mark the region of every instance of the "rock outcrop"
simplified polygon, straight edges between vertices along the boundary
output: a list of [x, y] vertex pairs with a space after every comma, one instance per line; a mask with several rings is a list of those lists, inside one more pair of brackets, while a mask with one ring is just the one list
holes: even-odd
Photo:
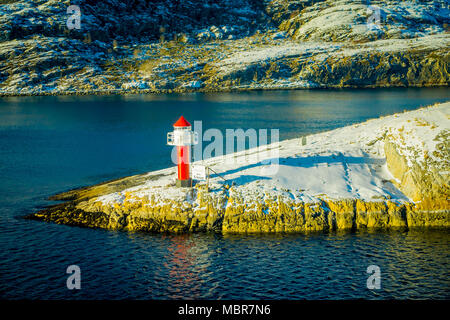
[[[440, 207], [425, 207], [421, 204], [417, 205], [411, 203], [401, 204], [390, 201], [369, 202], [351, 199], [338, 201], [325, 200], [321, 202], [300, 204], [291, 202], [287, 199], [281, 199], [261, 205], [257, 202], [244, 204], [238, 200], [224, 196], [220, 200], [208, 198], [208, 193], [198, 192], [200, 209], [191, 205], [182, 205], [176, 201], [160, 205], [147, 199], [141, 199], [112, 207], [98, 204], [72, 202], [54, 206], [29, 216], [28, 218], [68, 225], [130, 231], [183, 233], [188, 232], [258, 233], [272, 233], [279, 232], [292, 233], [318, 231], [353, 230], [370, 228], [387, 229], [421, 227], [450, 227], [450, 213], [448, 202], [445, 206], [441, 203]], [[219, 209], [217, 207], [217, 202], [229, 203]]]
[[440, 162], [433, 161], [431, 157], [426, 155], [422, 164], [415, 159], [410, 159], [401, 152], [407, 147], [398, 140], [392, 139], [392, 136], [387, 136], [385, 143], [385, 152], [388, 167], [390, 171], [398, 180], [398, 185], [405, 195], [414, 201], [422, 203], [418, 206], [422, 206], [439, 210], [447, 207], [450, 196], [450, 189], [449, 185], [450, 177], [448, 170], [449, 156], [449, 139], [450, 131], [446, 130], [436, 137], [438, 143], [435, 152], [442, 152], [439, 156]]

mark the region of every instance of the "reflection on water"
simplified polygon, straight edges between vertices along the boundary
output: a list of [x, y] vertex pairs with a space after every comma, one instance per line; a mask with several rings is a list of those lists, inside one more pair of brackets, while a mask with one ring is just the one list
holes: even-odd
[[[261, 235], [205, 234], [170, 235], [120, 232], [78, 228], [19, 220], [23, 233], [19, 241], [14, 240], [15, 226], [0, 226], [0, 230], [5, 237], [10, 237], [10, 241], [3, 243], [0, 268], [1, 298], [92, 299], [330, 299], [450, 299], [449, 264], [449, 234], [447, 230], [406, 230], [347, 233], [343, 232], [327, 233]], [[82, 290], [76, 292], [65, 289], [65, 268], [71, 264], [79, 264], [82, 271]], [[381, 268], [381, 290], [367, 290], [367, 266], [375, 264]]]
[[[167, 290], [172, 293], [167, 297], [171, 299], [183, 298], [185, 289], [190, 287], [190, 292], [194, 293], [199, 291], [203, 281], [196, 275], [205, 271], [208, 257], [208, 251], [206, 250], [202, 251], [201, 242], [197, 243], [187, 234], [169, 238], [169, 244], [167, 254], [165, 258], [164, 266], [169, 270], [169, 274], [167, 286]], [[200, 298], [202, 297], [191, 296], [191, 298]]]
[[[214, 128], [221, 130], [229, 128], [280, 129], [280, 138], [285, 139], [330, 129], [450, 99], [448, 88], [436, 89], [316, 90], [211, 94], [101, 96], [20, 97], [0, 98], [0, 298], [89, 299], [165, 299], [169, 298], [238, 299], [252, 298], [261, 299], [427, 298], [449, 298], [449, 235], [447, 231], [413, 231], [340, 233], [295, 235], [158, 235], [77, 228], [26, 220], [19, 218], [48, 204], [46, 197], [61, 191], [133, 174], [159, 169], [171, 165], [170, 151], [166, 145], [166, 133], [181, 114], [191, 121], [203, 119], [203, 130]], [[66, 288], [66, 267], [72, 264], [79, 264], [82, 276], [82, 291], [71, 291]], [[366, 289], [366, 269], [369, 264], [379, 265], [382, 273], [382, 287], [380, 291]]]
[[[171, 235], [126, 234], [133, 243], [149, 242], [153, 244], [147, 255], [133, 258], [129, 267], [141, 265], [145, 261], [148, 266], [139, 276], [138, 282], [144, 284], [143, 288], [136, 288], [136, 298], [213, 299], [353, 299], [357, 298], [382, 299], [448, 299], [450, 295], [450, 283], [448, 279], [449, 245], [449, 233], [444, 230], [398, 230], [394, 231], [371, 231], [352, 233], [341, 232], [331, 233], [256, 235], [211, 234]], [[382, 282], [381, 290], [366, 289], [367, 267], [373, 263], [381, 268]]]

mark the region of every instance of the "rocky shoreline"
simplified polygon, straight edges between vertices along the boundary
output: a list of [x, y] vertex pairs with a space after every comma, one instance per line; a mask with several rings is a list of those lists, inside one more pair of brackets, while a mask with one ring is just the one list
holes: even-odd
[[[257, 87], [235, 88], [228, 88], [222, 89], [218, 88], [204, 89], [198, 89], [194, 90], [190, 89], [178, 89], [174, 90], [170, 89], [138, 89], [126, 90], [122, 89], [112, 90], [73, 91], [41, 92], [31, 92], [23, 93], [13, 92], [1, 93], [0, 97], [27, 97], [50, 96], [95, 96], [132, 95], [151, 94], [155, 95], [162, 94], [179, 94], [202, 93], [226, 93], [241, 92], [264, 91], [291, 90], [316, 90], [361, 89], [378, 89], [389, 88], [394, 89], [405, 88], [405, 86], [396, 85], [394, 86], [389, 85], [385, 86], [368, 86], [326, 87], [327, 86], [306, 88], [303, 86], [288, 85], [284, 87], [273, 87], [261, 88]], [[408, 86], [408, 88], [434, 88], [447, 87], [447, 84], [442, 85], [436, 84], [430, 84], [428, 85], [414, 85]]]
[[[432, 210], [421, 210], [420, 206], [390, 202], [365, 202], [357, 200], [345, 200], [336, 202], [328, 201], [300, 206], [292, 210], [289, 203], [275, 203], [267, 205], [276, 214], [266, 215], [261, 210], [248, 213], [247, 206], [235, 202], [233, 210], [216, 211], [207, 209], [202, 212], [192, 213], [193, 207], [187, 207], [182, 211], [173, 211], [171, 206], [148, 209], [130, 206], [131, 213], [118, 211], [113, 214], [100, 211], [91, 212], [77, 208], [76, 203], [58, 205], [41, 211], [26, 218], [74, 226], [115, 230], [148, 232], [165, 233], [210, 232], [233, 233], [301, 233], [319, 231], [324, 232], [342, 230], [351, 231], [369, 229], [428, 228], [450, 228], [450, 220], [448, 207]], [[137, 210], [148, 211], [148, 216], [144, 218], [141, 211], [137, 216]]]
[[[275, 176], [262, 176], [250, 182], [242, 177], [253, 176], [254, 169], [248, 169], [233, 165], [228, 168], [222, 164], [224, 159], [211, 158], [206, 161], [227, 178], [237, 182], [231, 185], [220, 183], [218, 178], [211, 178], [210, 186], [200, 182], [192, 189], [175, 187], [172, 180], [175, 175], [175, 167], [116, 180], [56, 195], [51, 198], [63, 202], [27, 216], [27, 218], [68, 225], [130, 231], [183, 233], [190, 232], [253, 233], [291, 232], [407, 228], [450, 228], [449, 176], [448, 171], [450, 156], [448, 142], [450, 114], [450, 102], [435, 106], [373, 120], [352, 126], [310, 136], [308, 145], [300, 148], [299, 138], [280, 142], [280, 167]], [[321, 175], [325, 175], [325, 184], [308, 185], [310, 179], [319, 180]], [[227, 155], [236, 158], [247, 156], [243, 153]], [[329, 149], [329, 137], [334, 137], [332, 150]], [[318, 156], [326, 159], [326, 163], [317, 163]]]

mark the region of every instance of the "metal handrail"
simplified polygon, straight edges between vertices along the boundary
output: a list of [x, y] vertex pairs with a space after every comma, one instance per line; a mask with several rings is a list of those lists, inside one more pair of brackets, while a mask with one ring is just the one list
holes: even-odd
[[214, 170], [210, 167], [206, 167], [209, 169], [207, 170], [210, 170], [225, 181], [226, 183], [227, 181], [224, 177], [219, 174]]

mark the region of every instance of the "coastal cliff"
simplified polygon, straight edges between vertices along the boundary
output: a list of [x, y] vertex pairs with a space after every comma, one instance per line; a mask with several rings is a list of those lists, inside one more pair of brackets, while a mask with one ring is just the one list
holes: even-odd
[[[149, 1], [107, 0], [99, 2], [86, 0], [70, 1], [7, 1], [0, 8], [0, 95], [30, 95], [201, 92], [264, 89], [408, 87], [447, 86], [450, 82], [449, 63], [450, 31], [450, 9], [447, 0], [434, 0], [415, 2], [395, 0], [384, 1], [324, 0], [293, 1], [283, 0], [247, 0]], [[71, 4], [80, 8], [80, 28], [69, 29], [67, 24], [72, 15], [66, 11]]]
[[[305, 138], [294, 139], [203, 161], [222, 176], [212, 175], [208, 185], [201, 181], [192, 188], [176, 188], [174, 181], [176, 167], [116, 180], [56, 195], [51, 198], [63, 202], [30, 215], [28, 218], [70, 225], [132, 231], [159, 232], [204, 232], [208, 231], [228, 233], [261, 232], [295, 232], [349, 230], [376, 228], [450, 227], [449, 156], [448, 139], [450, 124], [450, 102], [377, 119], [327, 132], [312, 135]], [[277, 163], [268, 164], [266, 159], [273, 159], [275, 152], [278, 159]]]

